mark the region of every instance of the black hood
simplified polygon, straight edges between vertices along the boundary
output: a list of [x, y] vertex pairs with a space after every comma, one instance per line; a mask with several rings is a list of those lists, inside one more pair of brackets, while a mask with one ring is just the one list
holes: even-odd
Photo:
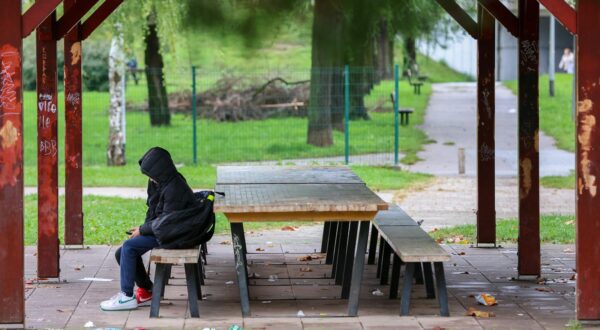
[[155, 180], [160, 184], [164, 184], [170, 181], [178, 173], [171, 157], [168, 151], [159, 147], [153, 147], [145, 153], [145, 154], [139, 161], [141, 172], [151, 178]]

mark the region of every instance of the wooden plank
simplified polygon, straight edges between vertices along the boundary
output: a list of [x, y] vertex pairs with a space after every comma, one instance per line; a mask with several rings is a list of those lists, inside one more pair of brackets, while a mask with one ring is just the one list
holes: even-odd
[[200, 252], [200, 247], [196, 248], [190, 249], [153, 249], [151, 253], [150, 260], [152, 262], [159, 263], [174, 264], [197, 263], [199, 258]]
[[233, 213], [308, 212], [373, 212], [387, 209], [388, 205], [363, 184], [244, 184], [239, 185], [217, 185], [215, 189], [224, 192], [226, 196], [216, 196], [214, 207], [214, 212]]
[[417, 223], [403, 210], [396, 206], [390, 206], [390, 209], [383, 211], [378, 212], [373, 221], [377, 227], [381, 226], [417, 226]]
[[369, 221], [373, 219], [377, 213], [377, 211], [355, 212], [341, 211], [343, 212], [257, 212], [248, 213], [244, 212], [240, 213], [224, 213], [230, 223], [253, 222], [306, 221], [308, 222], [317, 221]]
[[320, 166], [316, 167], [312, 166], [219, 166], [217, 169], [217, 185], [230, 184], [317, 184], [341, 183], [339, 184], [365, 184], [350, 168], [343, 166]]
[[379, 230], [380, 235], [387, 241], [394, 251], [405, 262], [427, 262], [446, 261], [450, 260], [450, 255], [442, 248], [422, 229], [417, 226], [382, 226]]

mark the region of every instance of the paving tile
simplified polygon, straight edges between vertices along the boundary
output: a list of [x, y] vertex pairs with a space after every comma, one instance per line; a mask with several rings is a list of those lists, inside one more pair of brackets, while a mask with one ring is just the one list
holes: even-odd
[[381, 315], [374, 315], [364, 316], [360, 315], [359, 319], [364, 329], [422, 329], [416, 318], [411, 316], [399, 317], [401, 316]]
[[202, 329], [207, 328], [221, 330], [227, 330], [233, 325], [243, 326], [243, 320], [241, 317], [237, 318], [226, 318], [222, 319], [216, 318], [206, 318], [201, 315], [201, 318], [189, 318], [185, 319], [184, 329]]
[[498, 317], [486, 319], [480, 318], [479, 317], [478, 321], [481, 326], [485, 329], [509, 329], [514, 330], [543, 329], [543, 327], [534, 320], [528, 318], [519, 320], [520, 319], [507, 319]]
[[318, 318], [314, 318], [306, 317], [307, 318], [302, 318], [302, 322], [304, 329], [309, 330], [362, 330], [363, 328], [360, 322], [359, 318], [355, 317]]
[[416, 316], [417, 320], [424, 329], [443, 328], [456, 330], [463, 329], [467, 330], [470, 329], [480, 329], [482, 328], [474, 317], [461, 316], [451, 317], [442, 317], [420, 316]]
[[150, 318], [149, 315], [150, 310], [149, 307], [139, 308], [130, 312], [126, 325], [127, 328], [168, 328], [173, 329], [177, 328], [182, 329], [184, 325], [184, 318], [187, 312], [187, 301], [174, 301], [169, 304], [161, 304], [159, 314], [159, 318]]
[[302, 329], [302, 323], [300, 318], [278, 318], [270, 317], [268, 318], [245, 318], [244, 321], [244, 326], [243, 326], [245, 330], [289, 330]]

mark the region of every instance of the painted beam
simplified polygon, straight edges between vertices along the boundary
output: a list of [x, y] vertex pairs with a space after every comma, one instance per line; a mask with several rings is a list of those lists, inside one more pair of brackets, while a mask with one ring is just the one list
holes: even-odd
[[519, 28], [519, 19], [507, 8], [498, 0], [478, 0], [479, 5], [480, 4], [493, 16], [514, 36], [518, 38]]
[[519, 176], [519, 226], [518, 249], [518, 275], [540, 275], [541, 269], [540, 242], [540, 211], [539, 188], [539, 3], [535, 0], [519, 0], [518, 80], [518, 138]]
[[[65, 203], [65, 245], [82, 245], [84, 241], [83, 204], [82, 167], [83, 169], [82, 156], [82, 70], [81, 62], [82, 56], [82, 47], [80, 31], [80, 24], [71, 29], [64, 39], [64, 92], [65, 122]], [[68, 10], [75, 4], [75, 0], [65, 0], [64, 6]]]
[[478, 65], [477, 82], [477, 191], [477, 244], [496, 244], [495, 182], [495, 19], [480, 3], [477, 8], [478, 15], [477, 61]]
[[37, 89], [37, 109], [38, 183], [38, 234], [37, 273], [39, 278], [59, 278], [59, 249], [58, 226], [58, 136], [57, 124], [58, 120], [57, 93], [57, 43], [54, 37], [54, 32], [57, 14], [53, 13], [43, 22], [38, 27], [36, 33], [37, 77], [36, 83]]
[[464, 11], [454, 0], [436, 0], [440, 6], [442, 6], [449, 15], [474, 39], [478, 39], [478, 35], [479, 31], [477, 22], [474, 21], [469, 14]]
[[122, 0], [106, 0], [101, 5], [82, 25], [82, 30], [81, 35], [83, 40], [87, 39], [100, 24], [124, 1]]
[[22, 21], [22, 29], [21, 33], [23, 38], [27, 37], [33, 31], [44, 21], [53, 13], [56, 8], [63, 0], [46, 0], [44, 1], [37, 1], [23, 14]]
[[572, 34], [577, 35], [577, 12], [567, 3], [563, 0], [537, 0]]
[[77, 25], [86, 14], [99, 0], [87, 0], [85, 1], [77, 1], [74, 5], [68, 6], [68, 10], [65, 4], [65, 14], [58, 20], [57, 24], [56, 35], [57, 39], [63, 38], [73, 27]]
[[576, 240], [576, 267], [577, 273], [576, 296], [576, 311], [578, 320], [600, 320], [600, 241], [597, 237], [600, 233], [600, 197], [597, 186], [600, 175], [600, 132], [599, 127], [600, 107], [600, 44], [597, 39], [600, 34], [600, 26], [597, 21], [600, 16], [600, 1], [594, 0], [578, 0], [577, 35], [577, 127], [576, 164], [577, 183], [576, 192], [576, 213], [577, 217]]
[[24, 324], [25, 313], [24, 286], [24, 219], [23, 196], [24, 192], [23, 183], [23, 124], [22, 91], [22, 31], [21, 0], [4, 0], [0, 12], [0, 209], [2, 213], [0, 220], [0, 232], [2, 236], [0, 240], [0, 263], [1, 267], [0, 276], [0, 328], [4, 324]]

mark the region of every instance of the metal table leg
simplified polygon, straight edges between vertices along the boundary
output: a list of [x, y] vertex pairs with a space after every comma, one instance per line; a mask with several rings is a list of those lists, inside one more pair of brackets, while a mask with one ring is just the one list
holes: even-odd
[[321, 247], [321, 253], [326, 253], [327, 251], [329, 235], [331, 224], [330, 222], [325, 222], [324, 225], [322, 240]]
[[339, 242], [335, 257], [335, 263], [334, 267], [333, 276], [335, 279], [335, 285], [341, 285], [343, 278], [344, 264], [346, 260], [345, 256], [346, 252], [348, 238], [349, 222], [340, 222], [340, 228], [338, 238]]
[[237, 275], [240, 294], [240, 299], [242, 314], [245, 317], [250, 316], [250, 308], [247, 275], [247, 267], [244, 254], [245, 250], [244, 246], [245, 242], [243, 224], [241, 223], [230, 223], [235, 260], [235, 266]]
[[337, 233], [338, 227], [339, 222], [329, 222], [331, 223], [330, 227], [329, 232], [327, 251], [326, 260], [326, 264], [331, 264], [333, 263]]
[[444, 271], [442, 262], [434, 262], [434, 268], [437, 287], [437, 294], [440, 307], [440, 316], [449, 316], [449, 312], [448, 299], [446, 284]]
[[367, 264], [371, 264], [370, 265], [375, 263], [375, 257], [377, 244], [378, 236], [378, 232], [377, 228], [373, 225], [371, 225], [371, 232], [369, 246], [368, 255], [368, 259]]
[[[351, 274], [353, 265], [353, 260], [355, 253], [355, 249], [357, 236], [358, 222], [351, 222], [349, 232], [345, 258], [343, 275], [342, 284], [342, 288], [341, 299], [347, 299], [349, 294], [351, 278]], [[356, 253], [361, 252], [357, 250]], [[362, 252], [364, 256], [364, 249]]]
[[367, 244], [370, 221], [364, 221], [360, 222], [360, 226], [357, 245], [355, 254], [349, 298], [348, 305], [348, 316], [356, 316], [358, 312], [358, 307], [361, 285], [365, 262], [365, 251]]
[[392, 271], [390, 287], [389, 298], [393, 299], [397, 298], [398, 294], [398, 289], [400, 277], [400, 273], [401, 267], [402, 262], [398, 255], [394, 253], [392, 267]]

